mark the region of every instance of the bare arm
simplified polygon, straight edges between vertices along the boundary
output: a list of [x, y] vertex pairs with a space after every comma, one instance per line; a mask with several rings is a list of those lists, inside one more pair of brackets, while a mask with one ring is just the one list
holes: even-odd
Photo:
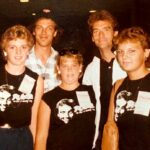
[[48, 135], [50, 120], [51, 111], [48, 105], [42, 100], [40, 104], [38, 115], [37, 131], [35, 143], [35, 149], [33, 150], [46, 150], [46, 144]]
[[117, 80], [112, 89], [110, 99], [109, 109], [107, 121], [108, 122], [114, 121], [114, 100], [116, 92], [117, 91], [119, 87], [122, 83], [124, 79], [119, 79], [121, 80]]
[[35, 94], [34, 103], [32, 107], [32, 113], [31, 120], [30, 129], [32, 133], [33, 137], [34, 142], [35, 140], [36, 130], [37, 120], [37, 116], [39, 105], [40, 102], [43, 94], [43, 88], [44, 90], [43, 85], [43, 80], [39, 75], [37, 82], [36, 90]]
[[114, 121], [114, 102], [115, 90], [114, 85], [111, 92], [110, 100], [109, 107], [108, 115], [107, 122], [112, 121]]

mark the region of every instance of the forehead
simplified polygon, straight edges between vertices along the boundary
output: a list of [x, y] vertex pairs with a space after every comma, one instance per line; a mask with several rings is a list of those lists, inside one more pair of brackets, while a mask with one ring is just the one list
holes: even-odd
[[108, 28], [112, 28], [113, 30], [113, 27], [110, 21], [106, 20], [100, 20], [96, 21], [93, 25], [93, 30], [98, 29], [102, 29], [108, 27]]
[[68, 57], [70, 56], [61, 56], [60, 58], [60, 62], [63, 63], [78, 63], [77, 58], [76, 58], [72, 56]]
[[17, 44], [17, 43], [21, 45], [22, 44], [27, 44], [28, 43], [27, 39], [16, 38], [18, 39], [13, 39], [9, 41], [8, 40], [8, 44]]
[[42, 18], [38, 20], [35, 25], [38, 26], [54, 26], [55, 28], [56, 25], [54, 21], [50, 19]]
[[118, 47], [119, 49], [124, 48], [130, 49], [135, 48], [142, 48], [142, 46], [140, 42], [136, 40], [124, 40], [126, 41], [122, 41], [122, 42], [118, 44]]

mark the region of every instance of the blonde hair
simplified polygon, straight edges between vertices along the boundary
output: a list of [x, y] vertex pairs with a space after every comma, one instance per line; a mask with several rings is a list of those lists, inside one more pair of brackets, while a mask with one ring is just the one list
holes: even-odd
[[34, 39], [31, 33], [30, 32], [25, 26], [21, 25], [16, 25], [14, 26], [13, 26], [7, 29], [3, 34], [1, 40], [1, 47], [4, 51], [6, 47], [6, 46], [9, 41], [19, 39], [17, 38], [22, 39], [23, 39], [27, 41], [28, 43], [28, 45], [31, 49], [34, 43]]
[[[59, 54], [57, 58], [57, 66], [60, 66], [61, 60], [63, 58], [71, 58], [77, 60], [78, 64], [82, 66], [83, 69], [83, 58], [79, 51], [75, 49], [69, 48], [64, 48], [66, 49], [61, 49], [63, 50], [59, 51]], [[81, 70], [79, 78], [82, 77], [83, 73], [82, 70]], [[60, 77], [59, 72], [57, 70], [57, 75], [59, 79]]]

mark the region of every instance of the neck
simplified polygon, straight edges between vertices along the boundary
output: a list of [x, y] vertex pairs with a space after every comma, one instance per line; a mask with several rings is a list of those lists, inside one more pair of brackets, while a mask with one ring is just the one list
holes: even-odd
[[10, 64], [7, 63], [5, 66], [6, 71], [11, 74], [14, 75], [18, 75], [22, 74], [25, 70], [25, 66], [24, 65], [20, 66], [14, 66]]
[[51, 47], [47, 46], [49, 47], [43, 47], [36, 45], [35, 44], [34, 50], [35, 48], [35, 53], [36, 57], [40, 59], [43, 64], [44, 64], [48, 61], [47, 60], [51, 54], [52, 52]]
[[143, 70], [139, 70], [135, 72], [127, 72], [128, 76], [130, 80], [137, 80], [142, 78], [146, 76], [149, 72], [149, 69], [148, 71], [145, 67]]
[[74, 84], [67, 84], [62, 82], [60, 85], [61, 88], [65, 90], [70, 91], [75, 89], [81, 84], [78, 82]]
[[110, 48], [108, 49], [109, 48], [105, 49], [101, 49], [99, 50], [100, 52], [101, 58], [107, 62], [110, 62], [114, 57], [115, 59], [115, 56], [113, 52], [112, 52]]

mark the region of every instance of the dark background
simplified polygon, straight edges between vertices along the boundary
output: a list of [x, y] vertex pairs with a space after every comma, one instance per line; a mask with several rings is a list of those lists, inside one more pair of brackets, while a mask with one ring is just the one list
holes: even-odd
[[[150, 34], [150, 0], [30, 0], [29, 3], [20, 3], [19, 0], [0, 0], [0, 36], [4, 31], [5, 29], [15, 24], [22, 24], [26, 26], [30, 26], [38, 14], [41, 13], [44, 8], [48, 8], [53, 12], [55, 12], [56, 18], [61, 30], [63, 34], [57, 41], [54, 46], [58, 51], [63, 47], [71, 46], [77, 48], [81, 51], [84, 56], [85, 60], [85, 66], [91, 61], [92, 55], [92, 50], [93, 46], [90, 37], [87, 24], [87, 19], [89, 15], [89, 10], [93, 9], [97, 10], [106, 9], [112, 13], [117, 19], [119, 23], [119, 30], [127, 27], [134, 26], [140, 26], [144, 28]], [[36, 16], [32, 16], [32, 13], [36, 13]]]

